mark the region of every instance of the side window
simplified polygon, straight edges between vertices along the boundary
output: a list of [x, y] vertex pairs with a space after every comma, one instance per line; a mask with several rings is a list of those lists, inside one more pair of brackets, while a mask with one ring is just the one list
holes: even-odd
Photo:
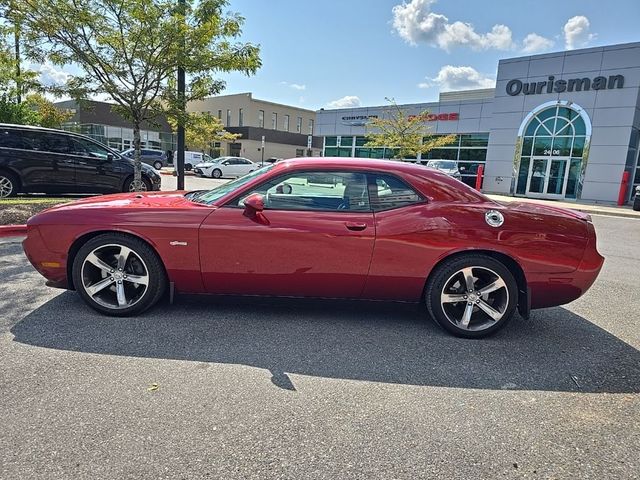
[[63, 154], [69, 154], [70, 152], [69, 138], [66, 136], [53, 133], [47, 133], [40, 136], [40, 146], [39, 150]]
[[376, 174], [371, 176], [375, 183], [370, 184], [371, 207], [374, 211], [378, 211], [396, 208], [410, 205], [422, 202], [423, 198], [413, 189], [401, 180], [394, 176], [382, 174]]
[[27, 142], [25, 142], [22, 135], [20, 131], [11, 129], [4, 129], [0, 131], [0, 147], [6, 148], [25, 149], [31, 149]]
[[78, 138], [70, 138], [71, 150], [72, 154], [76, 155], [106, 159], [110, 152], [105, 148], [97, 144], [86, 139]]
[[[365, 174], [348, 172], [295, 172], [264, 183], [251, 193], [259, 193], [265, 196], [265, 208], [273, 210], [312, 210], [353, 212], [358, 211], [370, 211], [369, 198], [367, 187], [367, 178]], [[247, 194], [237, 201], [236, 205], [243, 206], [242, 199], [250, 194]]]

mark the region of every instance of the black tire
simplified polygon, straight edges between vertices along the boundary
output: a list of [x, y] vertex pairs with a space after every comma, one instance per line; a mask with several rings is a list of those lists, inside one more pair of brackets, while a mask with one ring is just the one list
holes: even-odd
[[191, 171], [193, 167], [193, 165], [189, 163], [185, 163], [184, 169], [186, 170], [184, 171]]
[[[134, 190], [131, 190], [133, 181], [133, 175], [126, 180], [123, 188], [123, 192], [131, 192]], [[145, 187], [145, 191], [152, 191], [152, 185], [150, 180], [144, 176], [142, 176], [141, 180]]]
[[222, 177], [222, 172], [221, 170], [216, 168], [216, 169], [213, 170], [210, 177], [218, 179]]
[[639, 193], [635, 195], [635, 196], [633, 204], [633, 210], [636, 211], [640, 211], [640, 193]]
[[18, 179], [14, 174], [4, 171], [0, 171], [0, 198], [7, 198], [15, 196], [19, 191], [19, 183]]
[[[435, 269], [429, 277], [425, 291], [425, 302], [431, 316], [441, 327], [456, 336], [466, 338], [482, 338], [493, 334], [505, 326], [514, 315], [518, 300], [518, 285], [513, 275], [505, 265], [490, 256], [479, 254], [466, 254], [446, 260]], [[503, 281], [504, 286], [489, 294], [477, 298], [476, 291], [469, 297], [469, 291], [462, 282], [465, 276], [459, 277], [461, 270], [471, 268], [471, 277], [475, 280], [474, 288], [481, 289], [490, 282], [494, 274]], [[488, 305], [503, 315], [496, 321], [491, 319], [483, 310], [469, 301], [482, 302], [484, 306]], [[456, 314], [460, 315], [465, 313], [468, 305], [471, 310], [471, 318], [467, 328], [462, 328], [459, 323], [454, 322]], [[448, 294], [452, 296], [460, 295], [461, 300], [457, 302], [444, 302]], [[453, 290], [448, 288], [457, 285], [460, 290]]]
[[[161, 259], [151, 247], [140, 239], [124, 234], [114, 232], [100, 235], [89, 240], [80, 248], [74, 259], [72, 270], [73, 281], [75, 289], [86, 304], [95, 310], [108, 315], [121, 317], [139, 314], [155, 305], [166, 290], [167, 284], [166, 274]], [[110, 308], [97, 301], [87, 292], [83, 282], [83, 265], [88, 256], [98, 248], [108, 248], [112, 245], [120, 245], [129, 248], [142, 261], [148, 276], [148, 284], [142, 295], [130, 307], [118, 307]], [[110, 295], [111, 287], [102, 290], [106, 295]], [[124, 268], [124, 273], [135, 266], [130, 264]], [[115, 282], [112, 285], [115, 290]]]
[[156, 170], [161, 170], [163, 166], [163, 163], [159, 161], [155, 161], [153, 165]]

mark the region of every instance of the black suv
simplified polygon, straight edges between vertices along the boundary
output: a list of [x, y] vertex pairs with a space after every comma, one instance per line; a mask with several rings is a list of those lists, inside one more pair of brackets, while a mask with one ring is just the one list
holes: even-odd
[[[20, 125], [0, 124], [0, 198], [13, 196], [19, 192], [44, 193], [110, 193], [131, 191], [134, 171], [133, 161], [124, 157], [107, 147], [83, 135], [57, 130]], [[143, 190], [160, 190], [161, 178], [157, 171], [146, 164], [142, 164], [142, 172]]]
[[[157, 170], [159, 170], [168, 164], [167, 161], [167, 153], [161, 150], [147, 149], [141, 149], [141, 160], [142, 162], [152, 166]], [[121, 155], [126, 157], [130, 159], [134, 159], [135, 150], [131, 148], [121, 152]]]

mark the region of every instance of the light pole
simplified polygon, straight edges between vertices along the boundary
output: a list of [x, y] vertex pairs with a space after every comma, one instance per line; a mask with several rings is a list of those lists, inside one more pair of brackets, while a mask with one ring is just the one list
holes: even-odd
[[[185, 186], [185, 174], [184, 170], [185, 152], [185, 135], [184, 118], [186, 109], [185, 100], [185, 71], [183, 66], [179, 65], [177, 73], [177, 92], [179, 107], [177, 134], [177, 190], [184, 190]], [[185, 23], [185, 13], [186, 7], [185, 0], [178, 0], [181, 17]], [[185, 46], [185, 38], [182, 34], [181, 39], [183, 50]]]

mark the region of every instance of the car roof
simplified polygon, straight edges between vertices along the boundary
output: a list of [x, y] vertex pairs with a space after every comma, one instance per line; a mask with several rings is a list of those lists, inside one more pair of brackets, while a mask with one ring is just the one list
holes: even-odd
[[421, 165], [403, 161], [385, 160], [347, 157], [299, 157], [299, 158], [283, 160], [274, 165], [274, 169], [285, 169], [292, 166], [303, 168], [309, 167], [318, 168], [327, 168], [338, 167], [342, 169], [346, 168], [367, 169], [392, 173], [403, 172], [410, 174], [424, 174], [428, 169]]

